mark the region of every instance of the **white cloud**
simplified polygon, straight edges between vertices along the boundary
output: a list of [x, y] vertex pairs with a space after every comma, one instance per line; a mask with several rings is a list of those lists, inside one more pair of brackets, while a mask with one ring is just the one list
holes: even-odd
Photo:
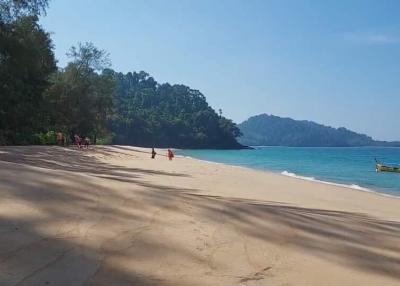
[[347, 41], [348, 41], [361, 44], [376, 45], [382, 45], [395, 44], [400, 43], [400, 37], [392, 34], [380, 33], [345, 33], [347, 34], [343, 34], [343, 38]]

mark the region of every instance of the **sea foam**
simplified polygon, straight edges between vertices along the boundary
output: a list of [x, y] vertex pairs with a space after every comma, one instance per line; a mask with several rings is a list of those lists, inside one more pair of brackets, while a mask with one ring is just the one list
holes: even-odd
[[314, 177], [310, 177], [297, 175], [295, 173], [287, 172], [289, 171], [284, 171], [280, 173], [286, 176], [293, 177], [299, 179], [316, 182], [331, 185], [336, 186], [349, 188], [359, 190], [361, 191], [374, 192], [374, 191], [367, 188], [362, 187], [356, 184], [345, 184], [337, 183], [326, 181], [315, 179]]
[[345, 184], [337, 183], [326, 181], [316, 179], [313, 177], [301, 176], [291, 172], [289, 172], [285, 170], [285, 171], [281, 172], [282, 175], [299, 179], [309, 181], [316, 182], [329, 185], [348, 188], [361, 191], [373, 193], [384, 196], [394, 198], [400, 199], [400, 196], [392, 195], [380, 192], [375, 191], [364, 187], [362, 187], [356, 184]]

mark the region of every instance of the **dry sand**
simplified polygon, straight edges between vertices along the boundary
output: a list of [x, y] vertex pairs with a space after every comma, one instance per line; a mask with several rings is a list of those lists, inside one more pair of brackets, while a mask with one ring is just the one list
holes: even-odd
[[172, 162], [161, 156], [152, 161], [143, 149], [119, 146], [112, 146], [82, 151], [58, 147], [0, 147], [0, 285], [172, 285], [353, 285], [400, 285], [400, 200], [364, 192], [300, 180], [269, 173], [176, 157]]

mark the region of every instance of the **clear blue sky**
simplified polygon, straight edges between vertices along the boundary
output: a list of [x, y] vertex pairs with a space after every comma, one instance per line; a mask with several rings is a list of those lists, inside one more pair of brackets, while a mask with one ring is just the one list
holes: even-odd
[[108, 0], [52, 0], [46, 17], [41, 19], [42, 25], [53, 34], [56, 56], [61, 67], [67, 62], [65, 54], [69, 47], [80, 42], [91, 41], [98, 47], [109, 51], [114, 70], [125, 72], [143, 70], [153, 75], [158, 82], [181, 83], [200, 90], [215, 109], [221, 108], [224, 115], [239, 123], [250, 116], [263, 113], [314, 121], [336, 127], [344, 126], [359, 132], [367, 133], [377, 139], [400, 140], [400, 1], [369, 0], [307, 1], [230, 0], [226, 1], [184, 1], [162, 0], [158, 1]]

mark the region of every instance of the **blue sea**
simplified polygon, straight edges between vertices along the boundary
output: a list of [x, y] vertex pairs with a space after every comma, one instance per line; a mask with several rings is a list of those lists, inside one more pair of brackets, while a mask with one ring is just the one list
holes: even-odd
[[400, 148], [363, 147], [355, 148], [342, 148], [320, 147], [307, 148], [297, 147], [254, 147], [254, 150], [179, 150], [177, 154], [198, 159], [275, 172], [283, 175], [295, 177], [307, 180], [313, 180], [344, 185], [356, 189], [367, 191], [374, 191], [400, 197], [400, 173], [377, 173], [375, 170], [375, 164], [374, 157], [385, 163], [400, 164]]

